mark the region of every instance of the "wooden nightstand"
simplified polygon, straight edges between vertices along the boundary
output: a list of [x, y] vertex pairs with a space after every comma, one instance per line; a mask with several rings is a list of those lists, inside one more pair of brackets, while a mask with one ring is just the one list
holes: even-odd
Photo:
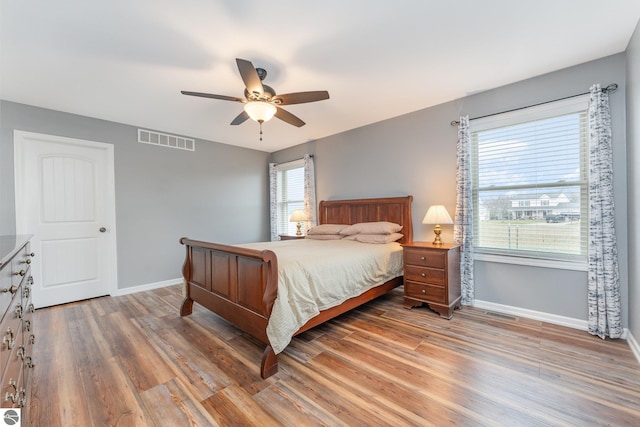
[[279, 234], [280, 240], [293, 240], [302, 239], [306, 237], [303, 235], [299, 236], [295, 235]]
[[414, 242], [403, 245], [404, 251], [403, 255], [404, 261], [404, 307], [408, 309], [419, 306], [425, 303], [442, 317], [450, 319], [455, 309], [461, 307], [460, 302], [461, 298], [459, 254], [459, 246], [455, 244], [444, 244], [436, 246], [428, 242]]

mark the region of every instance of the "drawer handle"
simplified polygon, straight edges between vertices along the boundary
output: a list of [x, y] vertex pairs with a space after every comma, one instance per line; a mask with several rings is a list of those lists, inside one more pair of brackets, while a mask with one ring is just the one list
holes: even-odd
[[16, 343], [16, 340], [12, 338], [7, 338], [6, 335], [3, 337], [2, 338], [2, 344], [3, 344], [7, 346], [7, 350], [11, 350]]
[[13, 393], [6, 392], [5, 397], [5, 402], [9, 402], [10, 399], [13, 403], [17, 403], [19, 399], [18, 394], [18, 392], [11, 394]]
[[423, 261], [427, 259], [426, 258], [425, 256], [421, 256], [421, 258], [419, 258]]
[[7, 346], [7, 349], [12, 349], [15, 345], [15, 340], [14, 333], [10, 327], [9, 327], [2, 340], [3, 344]]
[[14, 294], [17, 292], [18, 286], [14, 285], [13, 285], [9, 288], [3, 288], [0, 292], [4, 293], [11, 292], [9, 293]]
[[424, 289], [420, 291], [424, 294], [426, 294], [426, 290], [425, 291]]
[[426, 273], [422, 272], [424, 273], [421, 273], [421, 277], [424, 277], [422, 278], [426, 277]]
[[19, 404], [21, 408], [25, 406], [26, 406], [27, 398], [27, 393], [25, 388], [24, 387], [20, 389], [20, 393], [21, 397], [19, 399]]

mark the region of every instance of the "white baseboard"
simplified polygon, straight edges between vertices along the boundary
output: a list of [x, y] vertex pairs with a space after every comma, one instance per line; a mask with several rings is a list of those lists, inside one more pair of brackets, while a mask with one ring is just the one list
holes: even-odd
[[126, 295], [134, 293], [156, 289], [183, 283], [183, 278], [178, 278], [176, 279], [167, 280], [165, 281], [152, 283], [143, 285], [135, 286], [119, 289], [111, 296], [119, 296]]
[[[480, 300], [475, 300], [472, 306], [482, 309], [533, 319], [586, 331], [588, 330], [588, 321], [572, 318], [516, 307], [493, 303]], [[640, 364], [640, 346], [629, 330], [625, 328], [620, 339], [626, 339], [628, 344], [637, 360]]]
[[640, 362], [640, 346], [633, 336], [630, 331], [627, 330], [627, 336], [626, 338], [629, 345], [639, 364]]
[[510, 306], [479, 300], [475, 300], [472, 306], [479, 308], [528, 318], [543, 321], [550, 323], [586, 331], [588, 328], [588, 323], [587, 321], [558, 315]]

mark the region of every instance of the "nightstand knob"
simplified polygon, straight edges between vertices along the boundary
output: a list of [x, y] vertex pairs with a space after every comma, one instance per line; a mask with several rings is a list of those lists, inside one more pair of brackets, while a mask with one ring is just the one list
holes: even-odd
[[421, 258], [419, 258], [423, 261], [427, 259], [426, 258], [425, 256], [421, 256]]
[[424, 294], [426, 294], [426, 290], [423, 289], [421, 292]]
[[426, 277], [426, 275], [423, 271], [423, 273], [421, 273], [421, 277], [424, 277], [422, 278]]

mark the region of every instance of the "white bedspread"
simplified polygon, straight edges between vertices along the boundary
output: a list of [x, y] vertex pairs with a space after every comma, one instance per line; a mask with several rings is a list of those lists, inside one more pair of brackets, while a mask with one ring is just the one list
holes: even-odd
[[347, 300], [402, 274], [402, 246], [397, 242], [386, 244], [370, 244], [344, 240], [321, 240], [301, 239], [238, 245], [243, 247], [261, 250], [269, 249], [276, 253], [278, 260], [278, 293], [267, 328], [267, 333], [271, 346], [276, 354], [280, 353], [289, 343], [297, 330], [322, 310], [338, 305]]

